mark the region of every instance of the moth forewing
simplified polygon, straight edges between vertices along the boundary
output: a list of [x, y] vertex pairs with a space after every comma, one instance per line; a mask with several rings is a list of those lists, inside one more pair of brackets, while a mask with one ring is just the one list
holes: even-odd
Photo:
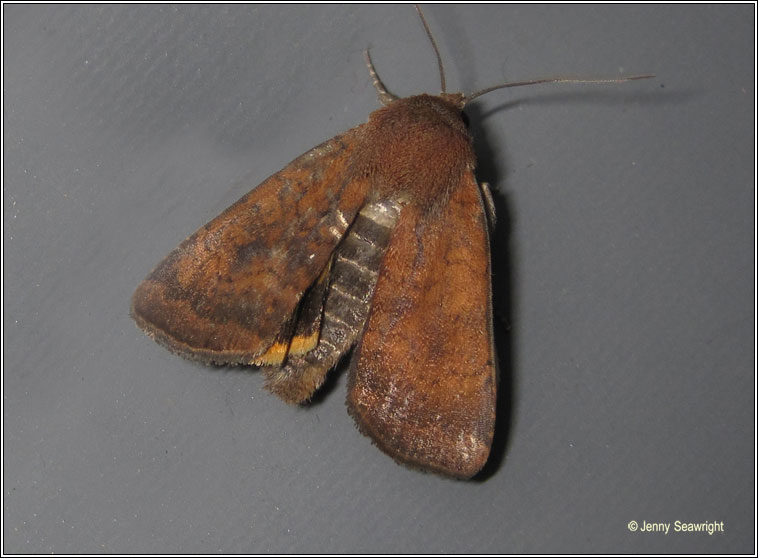
[[369, 188], [369, 181], [352, 177], [349, 164], [357, 147], [358, 127], [320, 145], [303, 155], [269, 178], [187, 239], [161, 262], [137, 288], [132, 298], [131, 314], [139, 326], [158, 342], [185, 357], [218, 364], [252, 364], [272, 349], [293, 317], [304, 294], [318, 279], [339, 242], [362, 205]]
[[447, 475], [468, 479], [480, 470], [489, 455], [495, 420], [496, 377], [492, 328], [490, 266], [487, 222], [478, 187], [469, 171], [449, 194], [448, 202], [440, 213], [429, 213], [417, 206], [405, 206], [390, 241], [375, 292], [369, 317], [350, 369], [347, 406], [361, 428], [379, 447], [399, 461]]

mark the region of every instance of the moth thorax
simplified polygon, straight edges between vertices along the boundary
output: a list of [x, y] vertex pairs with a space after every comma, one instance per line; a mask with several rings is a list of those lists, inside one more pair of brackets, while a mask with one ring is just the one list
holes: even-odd
[[368, 167], [378, 174], [378, 184], [393, 191], [401, 190], [417, 201], [424, 203], [444, 195], [454, 184], [458, 183], [462, 174], [473, 167], [475, 161], [472, 142], [453, 95], [440, 96], [420, 95], [398, 100], [372, 114], [368, 124], [368, 142], [372, 159]]

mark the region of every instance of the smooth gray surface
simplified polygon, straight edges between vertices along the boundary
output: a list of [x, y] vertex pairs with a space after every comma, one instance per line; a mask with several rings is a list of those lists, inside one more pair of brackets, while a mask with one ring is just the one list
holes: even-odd
[[[727, 6], [429, 6], [425, 9], [447, 65], [449, 89], [471, 91], [505, 80], [565, 74], [589, 76], [655, 72], [658, 79], [615, 86], [548, 86], [492, 93], [470, 108], [483, 179], [492, 183], [501, 217], [493, 247], [496, 304], [511, 326], [497, 332], [504, 386], [495, 460], [483, 482], [456, 482], [407, 470], [386, 457], [355, 429], [344, 408], [345, 370], [318, 403], [300, 410], [264, 393], [258, 372], [206, 368], [171, 355], [139, 332], [128, 317], [129, 297], [141, 278], [181, 240], [294, 157], [364, 119], [378, 106], [361, 55], [367, 45], [388, 88], [402, 95], [437, 90], [436, 65], [418, 20], [409, 6], [78, 6], [4, 5], [4, 329], [4, 551], [9, 553], [124, 552], [754, 552], [754, 70], [754, 5]], [[631, 533], [631, 522], [723, 522], [724, 533]]]

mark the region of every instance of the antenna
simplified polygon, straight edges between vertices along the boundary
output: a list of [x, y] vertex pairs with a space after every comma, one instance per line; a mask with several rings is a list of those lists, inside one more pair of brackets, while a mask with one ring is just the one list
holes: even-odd
[[437, 44], [426, 21], [422, 11], [420, 5], [416, 4], [415, 7], [434, 50], [437, 59], [440, 77], [441, 87], [441, 91], [442, 93], [446, 92], [446, 82], [443, 64]]
[[547, 83], [588, 83], [592, 84], [605, 83], [616, 83], [652, 78], [656, 75], [648, 74], [645, 75], [624, 76], [615, 78], [607, 78], [585, 79], [565, 77], [556, 77], [536, 79], [524, 81], [506, 83], [489, 87], [468, 95], [463, 98], [463, 105], [478, 97], [495, 90], [514, 87]]
[[365, 60], [374, 86], [378, 93], [378, 99], [381, 104], [385, 106], [389, 105], [393, 101], [399, 98], [388, 91], [379, 77], [374, 67], [370, 56], [369, 49], [365, 49], [364, 54]]

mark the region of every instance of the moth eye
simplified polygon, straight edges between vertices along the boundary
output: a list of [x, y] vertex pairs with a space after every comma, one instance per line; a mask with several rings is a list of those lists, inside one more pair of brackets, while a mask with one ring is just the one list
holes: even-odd
[[463, 121], [466, 128], [467, 129], [469, 129], [470, 125], [470, 122], [468, 117], [466, 113], [465, 112], [461, 112], [461, 117]]

